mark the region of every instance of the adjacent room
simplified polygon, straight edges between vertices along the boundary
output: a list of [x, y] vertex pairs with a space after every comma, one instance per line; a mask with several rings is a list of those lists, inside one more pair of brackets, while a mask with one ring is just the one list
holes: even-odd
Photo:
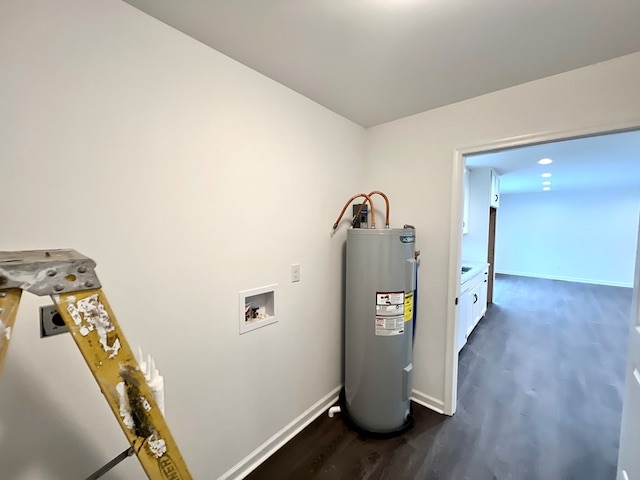
[[[509, 408], [510, 428], [497, 427], [496, 442], [504, 441], [504, 431], [510, 432], [502, 449], [512, 452], [509, 458], [517, 458], [523, 475], [539, 475], [543, 478], [563, 478], [575, 475], [585, 478], [615, 478], [626, 365], [628, 330], [637, 246], [638, 219], [640, 212], [640, 133], [634, 131], [534, 145], [466, 157], [462, 252], [462, 268], [473, 268], [462, 277], [459, 317], [458, 346], [461, 350], [459, 376], [459, 400], [468, 415], [484, 403], [485, 418], [490, 415], [492, 402]], [[495, 274], [471, 277], [475, 266], [486, 271], [488, 262], [495, 266]], [[500, 426], [504, 412], [491, 422]]]
[[[339, 414], [329, 419], [325, 413], [337, 403], [345, 382], [345, 254], [351, 210], [333, 230], [332, 225], [345, 201], [358, 192], [382, 191], [389, 197], [391, 227], [412, 226], [411, 246], [420, 252], [415, 289], [411, 368], [405, 369], [404, 387], [416, 412], [411, 436], [432, 428], [471, 444], [480, 436], [490, 438], [497, 430], [469, 418], [468, 395], [481, 378], [480, 344], [504, 327], [498, 297], [513, 287], [499, 278], [530, 278], [618, 288], [637, 294], [637, 187], [620, 188], [612, 195], [561, 192], [507, 193], [508, 175], [498, 163], [485, 165], [503, 174], [491, 275], [495, 300], [467, 338], [459, 327], [461, 276], [465, 259], [464, 220], [465, 157], [565, 139], [640, 130], [640, 5], [620, 0], [560, 6], [553, 0], [519, 2], [510, 6], [456, 0], [451, 2], [368, 0], [292, 4], [284, 1], [0, 0], [0, 163], [3, 195], [1, 252], [72, 248], [90, 257], [137, 362], [157, 385], [161, 374], [165, 419], [193, 479], [238, 479], [260, 474], [297, 434], [310, 436], [310, 426], [329, 423], [350, 436]], [[117, 389], [96, 384], [94, 375], [103, 365], [82, 360], [73, 334], [59, 332], [53, 319], [60, 296], [24, 294], [11, 329], [6, 326], [6, 296], [0, 295], [0, 478], [11, 480], [84, 480], [129, 447], [120, 406], [104, 400]], [[475, 478], [519, 478], [497, 446], [467, 460], [449, 443], [440, 450], [419, 450], [437, 437], [426, 435], [423, 443], [403, 442], [422, 462], [394, 478], [425, 478], [431, 467], [448, 466], [440, 478], [457, 479], [481, 471]], [[383, 445], [387, 454], [340, 456], [319, 478], [357, 478], [365, 470], [384, 479], [387, 463], [397, 469], [408, 450], [396, 449], [403, 436]], [[546, 239], [539, 211], [562, 232], [564, 243], [553, 261], [522, 255], [515, 241], [541, 244]], [[101, 478], [127, 480], [149, 477], [134, 452]], [[601, 470], [640, 479], [640, 466], [633, 453]], [[603, 230], [616, 231], [604, 257], [568, 235], [583, 229], [593, 244], [601, 244]], [[637, 411], [623, 412], [622, 436], [637, 427]], [[376, 201], [375, 218], [385, 219], [384, 202]], [[625, 451], [636, 452], [638, 442], [628, 435]], [[172, 477], [159, 449], [157, 467]], [[500, 430], [509, 439], [509, 426], [523, 425], [504, 421]], [[608, 444], [607, 459], [615, 459], [617, 446]], [[591, 377], [571, 379], [584, 389]], [[583, 270], [586, 256], [599, 270]], [[624, 358], [627, 378], [637, 371]], [[599, 400], [605, 407], [610, 393], [605, 387]], [[409, 333], [401, 321], [392, 334]], [[0, 264], [0, 294], [7, 277]]]

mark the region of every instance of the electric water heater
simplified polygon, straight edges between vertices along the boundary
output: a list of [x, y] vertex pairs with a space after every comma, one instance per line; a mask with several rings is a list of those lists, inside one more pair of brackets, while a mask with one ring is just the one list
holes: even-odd
[[412, 425], [410, 402], [412, 387], [412, 348], [414, 293], [416, 285], [415, 230], [410, 225], [403, 228], [352, 228], [347, 231], [346, 262], [345, 331], [345, 381], [342, 410], [347, 421], [364, 432], [385, 436], [403, 432]]

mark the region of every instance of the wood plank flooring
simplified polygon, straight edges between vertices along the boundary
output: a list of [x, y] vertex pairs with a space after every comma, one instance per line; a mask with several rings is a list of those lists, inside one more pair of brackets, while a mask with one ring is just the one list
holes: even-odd
[[349, 430], [340, 418], [320, 417], [246, 478], [250, 480], [352, 480], [356, 479], [501, 480], [614, 480], [616, 468], [632, 289], [499, 275], [495, 282], [494, 302], [460, 354], [457, 414], [446, 418], [414, 403], [415, 427], [400, 437], [386, 440], [369, 439]]

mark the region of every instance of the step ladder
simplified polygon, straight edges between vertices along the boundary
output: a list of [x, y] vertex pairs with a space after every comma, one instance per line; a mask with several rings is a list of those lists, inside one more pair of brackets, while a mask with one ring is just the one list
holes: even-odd
[[22, 293], [26, 291], [39, 296], [50, 295], [130, 444], [130, 449], [137, 457], [150, 480], [193, 480], [190, 473], [130, 347], [107, 300], [95, 271], [96, 262], [74, 250], [34, 250], [32, 251], [0, 252], [0, 374], [4, 362]]

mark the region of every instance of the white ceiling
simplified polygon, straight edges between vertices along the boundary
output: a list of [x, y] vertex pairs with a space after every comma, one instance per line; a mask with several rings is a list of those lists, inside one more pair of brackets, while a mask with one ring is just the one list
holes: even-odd
[[252, 0], [124, 0], [133, 6], [365, 127], [371, 126], [529, 81], [610, 59], [640, 50], [640, 0]]
[[[363, 126], [368, 127], [494, 91], [631, 53], [640, 51], [640, 0], [201, 0], [124, 0], [131, 5]], [[612, 188], [640, 185], [640, 131], [528, 147], [466, 158], [470, 167], [493, 166], [501, 173], [501, 192], [541, 191], [541, 167], [535, 163], [539, 158], [550, 157], [555, 160], [551, 168], [553, 190]]]
[[[542, 180], [550, 180], [552, 191], [640, 188], [640, 131], [629, 132], [576, 139], [506, 150], [500, 152], [475, 155], [466, 157], [467, 167], [471, 170], [475, 168], [493, 167], [500, 175], [500, 193], [542, 192]], [[541, 158], [552, 158], [553, 164], [546, 166], [536, 164]], [[541, 173], [550, 172], [553, 176], [548, 179], [541, 178]]]

